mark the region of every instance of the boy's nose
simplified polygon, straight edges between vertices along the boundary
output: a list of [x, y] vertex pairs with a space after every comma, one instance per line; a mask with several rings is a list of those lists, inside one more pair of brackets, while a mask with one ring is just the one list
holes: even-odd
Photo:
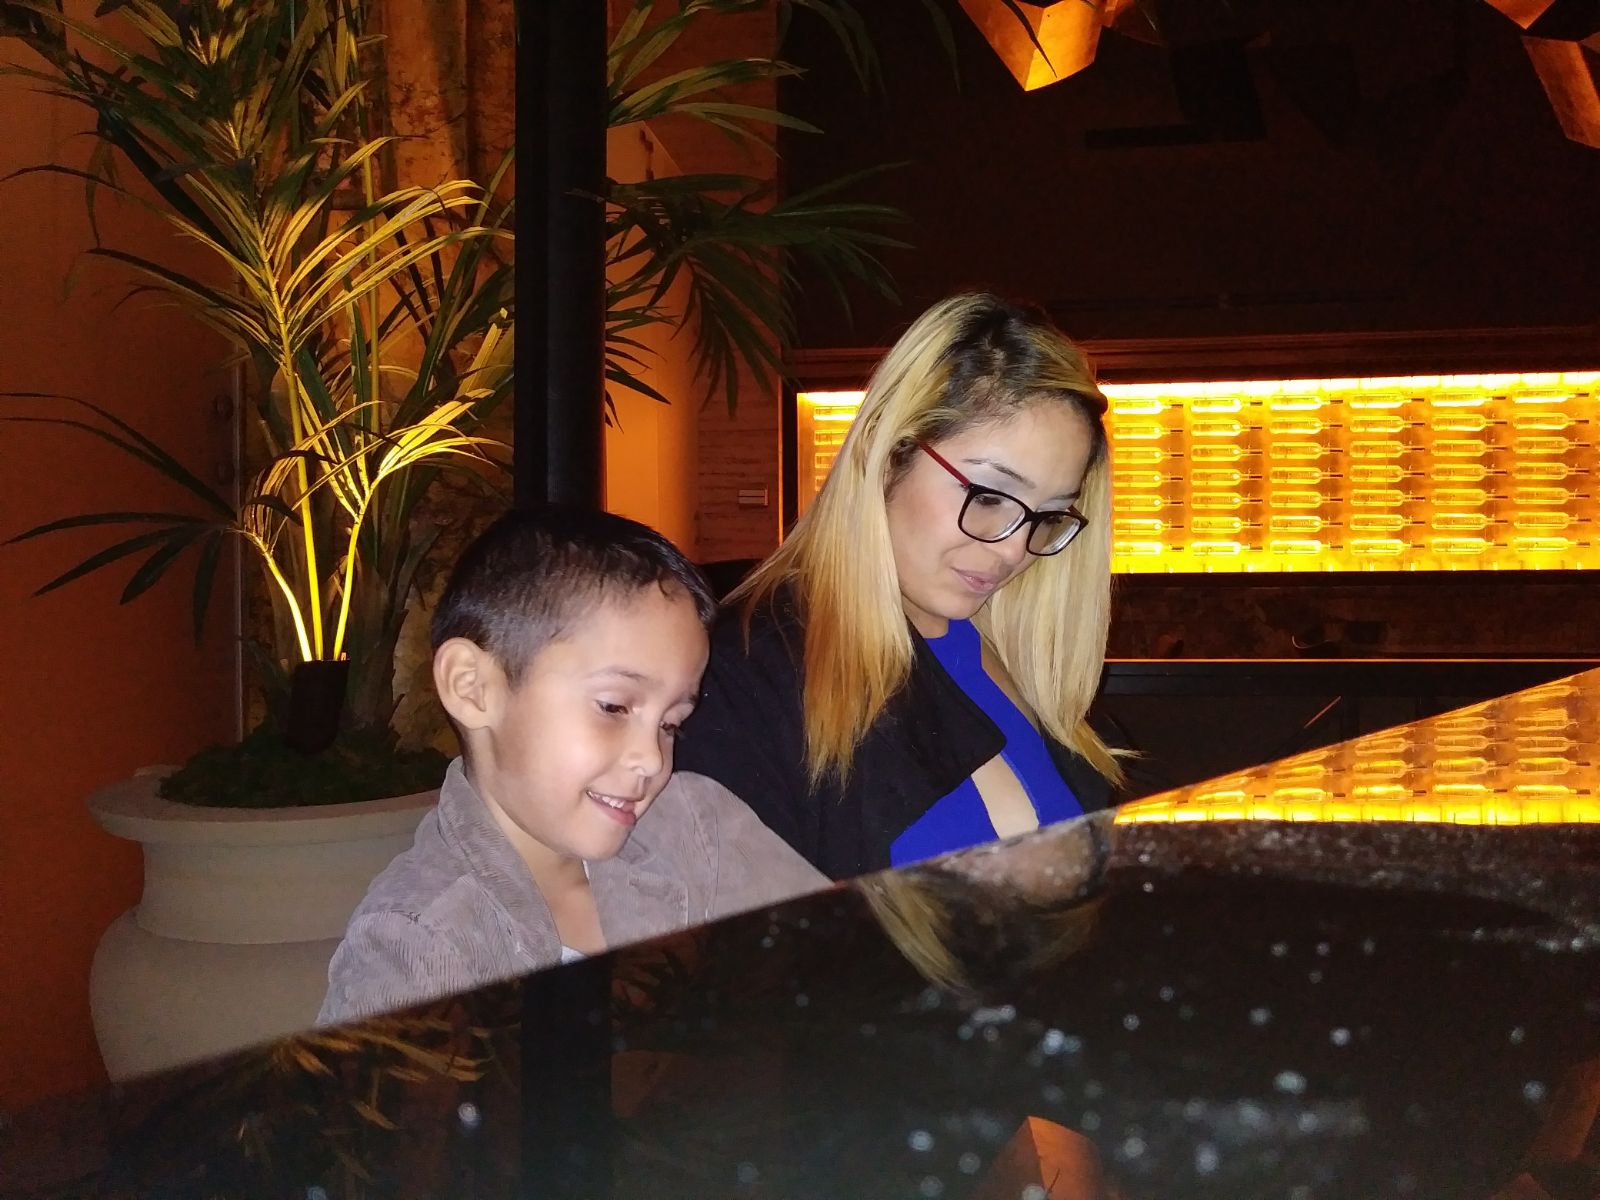
[[646, 777], [652, 777], [661, 773], [666, 765], [665, 753], [662, 747], [662, 736], [657, 730], [650, 728], [636, 732], [631, 736], [625, 759], [626, 764], [629, 768]]

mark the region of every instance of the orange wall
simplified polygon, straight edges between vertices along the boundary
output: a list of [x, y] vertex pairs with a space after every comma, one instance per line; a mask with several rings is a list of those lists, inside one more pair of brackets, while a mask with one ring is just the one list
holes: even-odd
[[[738, 373], [737, 407], [730, 413], [722, 394], [699, 406], [697, 426], [696, 505], [700, 561], [761, 558], [777, 546], [780, 529], [781, 470], [781, 404], [776, 380], [763, 384], [742, 366]], [[772, 56], [777, 50], [776, 5], [737, 14], [705, 16], [651, 68], [664, 74], [717, 59]], [[653, 133], [683, 172], [737, 173], [772, 179], [777, 169], [775, 156], [750, 142], [736, 142], [705, 122], [668, 116], [650, 124]], [[733, 94], [742, 103], [770, 107], [777, 103], [776, 87], [771, 83], [744, 85]], [[744, 508], [737, 497], [743, 490], [766, 491], [767, 505]]]
[[[642, 329], [637, 335], [655, 354], [641, 376], [671, 401], [667, 404], [613, 386], [617, 422], [606, 430], [606, 505], [609, 510], [649, 524], [663, 533], [694, 559], [700, 551], [696, 507], [696, 462], [699, 443], [697, 421], [705, 386], [695, 376], [691, 353], [694, 329], [659, 326]], [[607, 147], [608, 172], [612, 178], [627, 181], [678, 173], [679, 169], [647, 128], [638, 125], [610, 131]], [[667, 299], [669, 308], [681, 321], [687, 284], [682, 280]]]
[[[693, 542], [679, 541], [703, 562], [762, 557], [776, 546], [779, 536], [781, 413], [779, 390], [772, 382], [762, 386], [747, 370], [739, 370], [737, 411], [730, 414], [721, 392], [708, 399], [703, 382], [695, 380], [689, 355], [692, 329], [663, 344], [667, 354], [658, 369], [671, 386], [672, 412], [640, 413], [638, 425], [644, 431], [653, 419], [666, 421], [654, 464], [659, 473], [660, 528], [677, 538], [678, 506], [692, 516]], [[735, 142], [713, 126], [685, 117], [667, 117], [648, 122], [643, 133], [651, 148], [641, 152], [638, 126], [613, 131], [608, 146], [612, 178], [639, 178], [644, 154], [656, 173], [741, 173], [769, 179], [777, 169], [774, 155], [747, 142]], [[777, 37], [776, 10], [771, 6], [745, 13], [703, 15], [644, 75], [646, 81], [713, 60], [775, 54]], [[608, 435], [608, 503], [619, 511], [649, 521], [640, 490], [647, 482], [632, 471], [651, 435], [636, 435], [629, 409], [623, 409], [623, 432]], [[776, 102], [776, 88], [770, 85], [744, 85], [732, 93], [739, 102], [770, 107]], [[744, 489], [765, 489], [769, 501], [765, 507], [741, 507], [737, 496]], [[630, 0], [609, 0], [613, 33]]]
[[[0, 548], [0, 908], [7, 923], [0, 954], [0, 1111], [102, 1079], [86, 1006], [92, 948], [106, 925], [138, 897], [139, 850], [100, 832], [84, 811], [88, 792], [145, 764], [175, 761], [232, 732], [234, 691], [228, 596], [219, 594], [205, 645], [197, 650], [189, 633], [189, 570], [182, 568], [127, 608], [115, 603], [131, 568], [114, 570], [35, 600], [30, 591], [107, 540], [76, 534]], [[148, 298], [115, 307], [131, 279], [108, 265], [86, 264], [69, 296], [63, 284], [89, 242], [82, 187], [68, 180], [29, 176], [0, 186], [0, 390], [55, 391], [93, 399], [131, 420], [207, 477], [228, 462], [228, 423], [214, 415], [211, 398], [226, 389], [216, 346], [179, 313], [154, 310]], [[70, 433], [0, 424], [0, 539], [59, 516], [105, 508], [169, 508], [183, 498], [110, 448]], [[88, 124], [79, 112], [0, 79], [0, 178], [20, 167], [53, 160], [83, 164], [89, 145], [75, 135]], [[165, 255], [169, 242], [161, 226], [100, 197], [102, 237], [113, 246]], [[16, 43], [0, 42], [0, 54], [23, 56]], [[0, 411], [15, 410], [17, 402], [0, 399]]]

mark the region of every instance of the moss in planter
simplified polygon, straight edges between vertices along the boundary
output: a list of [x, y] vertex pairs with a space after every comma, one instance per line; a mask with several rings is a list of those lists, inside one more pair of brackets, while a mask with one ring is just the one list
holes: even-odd
[[331, 747], [317, 755], [306, 755], [287, 746], [275, 732], [261, 727], [236, 745], [212, 746], [198, 753], [161, 784], [160, 795], [172, 801], [206, 807], [251, 808], [300, 807], [356, 802], [410, 794], [436, 788], [442, 781], [449, 760], [435, 749], [411, 750], [398, 748], [388, 733], [343, 731]]

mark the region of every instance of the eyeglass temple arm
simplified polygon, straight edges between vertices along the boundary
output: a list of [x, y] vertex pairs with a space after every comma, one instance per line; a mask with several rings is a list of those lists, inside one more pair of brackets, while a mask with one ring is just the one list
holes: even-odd
[[968, 478], [927, 443], [919, 439], [915, 444], [932, 458], [963, 485], [970, 488], [975, 485]]

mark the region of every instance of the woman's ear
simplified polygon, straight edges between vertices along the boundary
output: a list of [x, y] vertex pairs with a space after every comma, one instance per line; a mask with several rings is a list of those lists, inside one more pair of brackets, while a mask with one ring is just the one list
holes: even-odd
[[891, 495], [905, 476], [918, 451], [918, 441], [908, 435], [896, 441], [891, 449], [887, 462], [884, 492], [886, 498]]
[[447, 640], [436, 649], [433, 659], [433, 674], [436, 692], [445, 710], [457, 725], [464, 730], [480, 729], [492, 724], [496, 718], [500, 695], [503, 690], [503, 672], [492, 656], [468, 638], [456, 637]]

